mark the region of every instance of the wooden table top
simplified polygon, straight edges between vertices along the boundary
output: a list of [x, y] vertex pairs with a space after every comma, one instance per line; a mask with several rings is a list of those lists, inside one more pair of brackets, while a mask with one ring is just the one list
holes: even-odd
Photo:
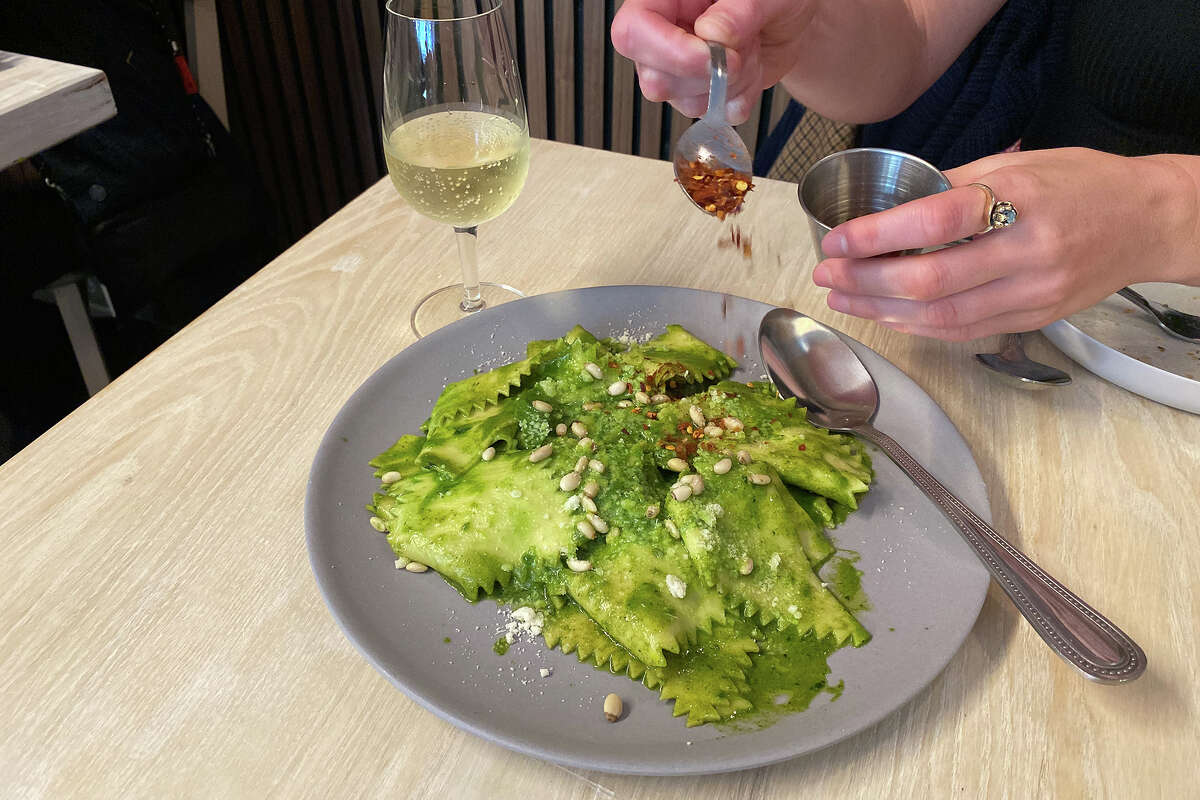
[[102, 70], [24, 55], [0, 51], [0, 169], [61, 142], [115, 115], [116, 108], [107, 78]]
[[458, 277], [452, 231], [409, 210], [385, 178], [0, 468], [0, 545], [4, 552], [0, 610], [0, 775], [15, 796], [353, 796], [551, 798], [729, 798], [950, 796], [1103, 797], [1185, 796], [1194, 792], [1200, 740], [1200, 646], [1195, 633], [1200, 602], [1200, 419], [1135, 396], [1077, 369], [1039, 337], [1031, 337], [1031, 356], [1071, 371], [1071, 388], [1029, 393], [997, 381], [970, 358], [982, 346], [913, 339], [828, 310], [809, 277], [815, 258], [791, 185], [762, 180], [740, 222], [755, 242], [752, 261], [715, 246], [722, 227], [690, 208], [672, 183], [669, 163], [536, 141], [528, 182], [515, 207], [481, 229], [482, 277], [515, 284], [532, 293], [599, 284], [654, 283], [723, 291], [801, 309], [867, 343], [908, 373], [942, 406], [963, 434], [983, 471], [997, 528], [1139, 640], [1149, 656], [1146, 676], [1128, 686], [1091, 685], [1047, 649], [995, 586], [962, 650], [930, 687], [874, 728], [818, 753], [759, 770], [699, 778], [643, 778], [568, 770], [492, 745], [425, 712], [372, 668], [345, 638], [317, 592], [304, 543], [303, 503], [309, 466], [323, 433], [348, 396], [387, 359], [413, 341], [406, 315], [417, 296]]

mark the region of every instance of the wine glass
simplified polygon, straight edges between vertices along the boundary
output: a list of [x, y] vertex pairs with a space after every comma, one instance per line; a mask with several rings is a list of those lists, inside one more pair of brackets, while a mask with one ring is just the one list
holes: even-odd
[[421, 299], [410, 315], [411, 326], [418, 337], [467, 314], [524, 295], [508, 285], [479, 282], [476, 252], [477, 226], [501, 214], [513, 203], [523, 187], [528, 170], [530, 140], [519, 74], [498, 0], [389, 0], [383, 86], [382, 134], [385, 157], [391, 180], [401, 195], [421, 215], [454, 226], [463, 275], [462, 283], [437, 289]]

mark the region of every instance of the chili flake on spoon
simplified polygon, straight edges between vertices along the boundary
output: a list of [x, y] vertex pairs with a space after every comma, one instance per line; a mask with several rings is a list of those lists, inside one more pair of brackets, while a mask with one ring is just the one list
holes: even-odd
[[740, 211], [747, 193], [753, 189], [752, 176], [727, 167], [714, 168], [704, 161], [694, 160], [679, 163], [678, 180], [688, 195], [700, 208], [723, 221], [728, 214], [735, 214]]

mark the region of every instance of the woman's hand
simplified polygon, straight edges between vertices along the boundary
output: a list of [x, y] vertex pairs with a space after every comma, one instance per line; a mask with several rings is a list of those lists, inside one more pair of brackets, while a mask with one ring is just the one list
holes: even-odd
[[798, 57], [800, 35], [811, 14], [812, 3], [777, 0], [711, 2], [707, 0], [626, 0], [613, 19], [611, 34], [616, 51], [636, 62], [641, 90], [647, 99], [655, 102], [668, 101], [685, 116], [698, 117], [706, 111], [709, 82], [709, 51], [705, 41], [721, 42], [726, 48], [729, 73], [727, 113], [733, 125], [746, 121], [763, 88], [774, 85], [792, 68]]
[[841, 122], [864, 123], [886, 119], [902, 111], [944, 72], [1002, 4], [1001, 0], [701, 0], [626, 0], [615, 16], [610, 33], [616, 50], [636, 63], [642, 92], [650, 101], [668, 101], [684, 115], [696, 117], [706, 111], [709, 76], [707, 40], [726, 46], [730, 79], [726, 112], [734, 125], [745, 120], [765, 88], [782, 82], [790, 95], [811, 110]]
[[[1195, 177], [1200, 157], [1178, 156], [1121, 157], [1080, 148], [1000, 154], [946, 172], [955, 189], [844, 223], [827, 234], [821, 246], [827, 256], [812, 273], [815, 284], [832, 289], [826, 302], [835, 310], [870, 319], [902, 332], [959, 341], [1000, 333], [1033, 330], [1096, 303], [1126, 284], [1158, 280], [1188, 283], [1200, 281], [1200, 192]], [[884, 254], [956, 241], [986, 228], [988, 198], [975, 182], [989, 185], [998, 201], [1011, 201], [1020, 215], [1014, 225], [981, 235], [970, 242], [925, 254], [893, 257]]]

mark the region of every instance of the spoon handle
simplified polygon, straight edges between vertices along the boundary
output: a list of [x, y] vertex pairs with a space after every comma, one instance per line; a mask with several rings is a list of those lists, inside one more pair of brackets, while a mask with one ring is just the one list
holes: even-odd
[[1118, 295], [1131, 302], [1156, 318], [1159, 316], [1148, 300], [1139, 293], [1127, 287], [1125, 287], [1117, 291]]
[[864, 425], [853, 430], [880, 447], [941, 509], [975, 550], [993, 576], [1026, 619], [1051, 648], [1089, 678], [1105, 683], [1124, 683], [1138, 678], [1146, 667], [1145, 653], [1129, 636], [1051, 576], [992, 528], [919, 464], [893, 438], [869, 425]]
[[708, 106], [703, 117], [705, 121], [716, 126], [723, 127], [727, 125], [726, 113], [727, 73], [727, 65], [725, 47], [717, 43], [709, 42], [710, 56], [710, 81]]

